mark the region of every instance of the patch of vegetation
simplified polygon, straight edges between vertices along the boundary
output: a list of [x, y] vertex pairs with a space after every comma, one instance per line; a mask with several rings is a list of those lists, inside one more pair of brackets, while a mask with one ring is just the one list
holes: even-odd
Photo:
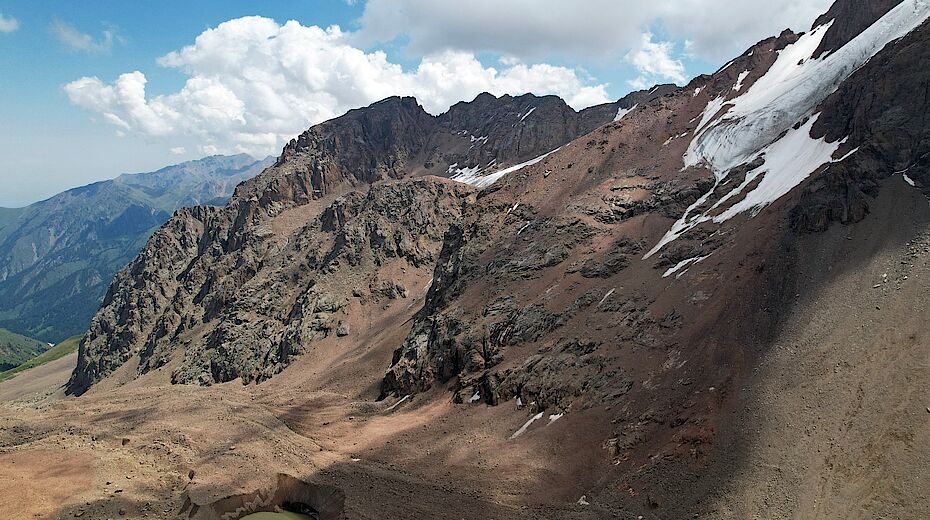
[[67, 339], [57, 345], [35, 357], [8, 371], [0, 372], [0, 382], [8, 380], [16, 376], [17, 374], [30, 369], [59, 359], [77, 350], [79, 346], [82, 336], [78, 335]]
[[30, 359], [48, 350], [50, 346], [46, 343], [24, 336], [17, 334], [5, 329], [0, 328], [0, 370], [7, 370], [13, 368]]

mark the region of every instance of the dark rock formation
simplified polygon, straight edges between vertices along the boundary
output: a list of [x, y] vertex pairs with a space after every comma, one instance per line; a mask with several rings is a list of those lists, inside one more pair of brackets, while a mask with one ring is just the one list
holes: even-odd
[[[172, 382], [208, 384], [241, 378], [245, 382], [264, 380], [281, 370], [312, 341], [332, 335], [348, 336], [344, 309], [349, 296], [348, 283], [367, 279], [371, 294], [380, 292], [387, 298], [406, 298], [406, 290], [399, 282], [379, 280], [378, 267], [397, 260], [412, 267], [435, 262], [445, 230], [460, 218], [472, 189], [457, 182], [421, 180], [375, 185], [365, 193], [353, 192], [332, 202], [319, 215], [284, 235], [275, 235], [262, 224], [235, 231], [236, 209], [195, 208], [181, 211], [155, 235], [137, 259], [117, 277], [81, 346], [78, 365], [68, 386], [71, 392], [80, 393], [135, 355], [139, 355], [141, 374], [166, 365], [178, 349], [183, 349], [183, 363], [173, 371]], [[234, 251], [221, 239], [232, 231], [245, 238]]]
[[893, 174], [905, 175], [930, 197], [930, 130], [924, 116], [929, 100], [930, 78], [922, 66], [930, 60], [930, 24], [926, 24], [892, 44], [858, 71], [824, 102], [822, 119], [818, 119], [813, 131], [813, 137], [825, 136], [828, 142], [847, 138], [851, 146], [858, 148], [857, 152], [844, 162], [831, 166], [823, 174], [812, 180], [803, 193], [801, 201], [791, 212], [792, 228], [807, 232], [824, 231], [832, 222], [853, 223], [863, 220], [869, 214], [869, 201], [877, 194], [880, 182]]
[[833, 22], [831, 26], [814, 55], [819, 57], [838, 49], [857, 36], [893, 8], [900, 4], [903, 0], [837, 0], [829, 10], [815, 21], [812, 28]]

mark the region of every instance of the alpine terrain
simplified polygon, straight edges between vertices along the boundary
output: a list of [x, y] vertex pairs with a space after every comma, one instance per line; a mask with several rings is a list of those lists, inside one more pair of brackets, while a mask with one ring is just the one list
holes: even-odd
[[274, 160], [258, 161], [247, 155], [216, 156], [167, 167], [152, 173], [122, 175], [118, 178], [70, 190], [24, 208], [0, 209], [0, 326], [49, 342], [57, 342], [85, 331], [113, 276], [140, 251], [152, 233], [168, 219], [175, 210], [192, 205], [225, 203], [238, 183], [256, 175]]
[[930, 184], [930, 0], [839, 0], [804, 33], [787, 31], [759, 42], [712, 74], [631, 94], [622, 101], [577, 112], [557, 97], [481, 95], [433, 117], [412, 97], [392, 97], [315, 126], [288, 142], [272, 166], [238, 185], [224, 206], [200, 205], [176, 211], [110, 284], [76, 354], [22, 373], [0, 387], [0, 498], [32, 517], [238, 519], [252, 513], [285, 510], [323, 519], [495, 518], [560, 519], [930, 518], [930, 447]]

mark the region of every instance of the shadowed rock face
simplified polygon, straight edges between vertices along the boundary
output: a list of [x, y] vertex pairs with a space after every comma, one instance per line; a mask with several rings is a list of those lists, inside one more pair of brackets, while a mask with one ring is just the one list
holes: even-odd
[[832, 21], [832, 25], [814, 56], [820, 56], [838, 49], [861, 33], [894, 7], [900, 4], [903, 0], [837, 0], [827, 12], [817, 19], [813, 25], [814, 28]]
[[925, 194], [930, 195], [930, 129], [924, 117], [930, 85], [930, 77], [924, 65], [930, 58], [930, 25], [926, 24], [894, 43], [864, 66], [823, 104], [823, 117], [812, 130], [815, 136], [823, 135], [830, 141], [849, 136], [850, 141], [857, 143], [858, 151], [846, 161], [831, 168], [812, 181], [804, 191], [801, 202], [791, 213], [791, 223], [795, 229], [808, 232], [825, 231], [832, 222], [853, 223], [863, 220], [869, 213], [870, 200], [876, 196], [881, 181], [895, 174], [907, 175]]

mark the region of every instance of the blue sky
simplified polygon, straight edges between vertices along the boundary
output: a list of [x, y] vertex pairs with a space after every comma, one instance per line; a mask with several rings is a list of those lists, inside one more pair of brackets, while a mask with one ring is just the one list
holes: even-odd
[[[37, 201], [69, 188], [131, 172], [151, 171], [177, 161], [163, 147], [137, 136], [118, 138], [111, 127], [91, 121], [91, 115], [70, 103], [61, 86], [82, 76], [93, 75], [110, 79], [123, 72], [139, 69], [145, 70], [153, 92], [167, 92], [180, 87], [186, 78], [180, 72], [156, 66], [155, 59], [192, 41], [202, 31], [223, 21], [247, 15], [262, 14], [283, 20], [296, 17], [320, 24], [346, 23], [361, 14], [361, 8], [341, 1], [293, 2], [265, 0], [257, 10], [255, 1], [223, 0], [136, 2], [115, 1], [41, 1], [0, 1], [0, 13], [18, 19], [19, 27], [14, 33], [0, 34], [0, 206], [17, 207]], [[107, 52], [82, 52], [68, 48], [50, 34], [48, 26], [58, 19], [98, 38], [111, 25], [123, 41], [114, 43]]]
[[[577, 108], [619, 98], [636, 87], [662, 82], [683, 83], [695, 75], [711, 71], [755, 41], [789, 26], [803, 30], [828, 3], [824, 0], [742, 0], [723, 12], [710, 0], [671, 0], [659, 8], [630, 0], [584, 0], [571, 5], [553, 0], [477, 0], [467, 3], [439, 0], [195, 1], [162, 0], [157, 2], [4, 0], [0, 2], [0, 206], [21, 206], [76, 186], [130, 172], [147, 171], [214, 152], [276, 153], [284, 140], [317, 122], [390, 94], [414, 94], [429, 111], [439, 113], [457, 100], [470, 99], [480, 91], [558, 93]], [[225, 55], [229, 49], [241, 49], [242, 57]], [[340, 31], [324, 30], [336, 24]]]

